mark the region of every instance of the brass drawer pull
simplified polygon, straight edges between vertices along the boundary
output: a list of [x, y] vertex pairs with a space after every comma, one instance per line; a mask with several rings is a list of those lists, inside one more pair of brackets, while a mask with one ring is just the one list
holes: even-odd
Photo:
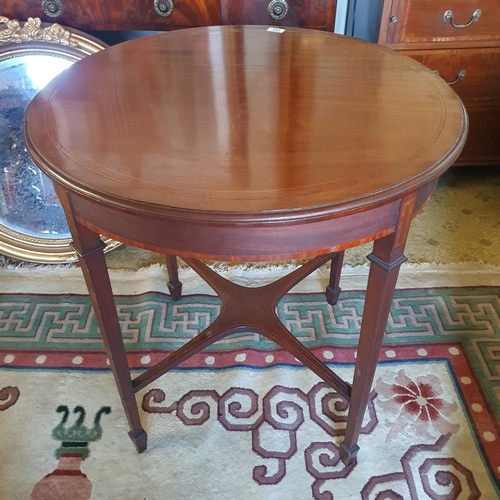
[[41, 5], [43, 13], [48, 16], [54, 18], [58, 17], [62, 14], [63, 10], [63, 6], [61, 0], [42, 0]]
[[[463, 70], [460, 70], [455, 80], [451, 82], [445, 82], [448, 83], [449, 85], [453, 85], [456, 83], [461, 80], [464, 80], [467, 74], [467, 72], [464, 68]], [[435, 72], [438, 76], [440, 74], [439, 71], [440, 70], [434, 70], [434, 74]]]
[[163, 17], [167, 17], [171, 15], [174, 9], [174, 4], [172, 0], [154, 0], [154, 8], [158, 15], [162, 16]]
[[286, 15], [288, 11], [288, 3], [284, 0], [272, 0], [268, 6], [268, 11], [271, 18], [275, 20], [279, 20], [283, 19]]
[[453, 13], [451, 10], [447, 10], [444, 14], [444, 21], [446, 22], [450, 22], [453, 27], [458, 28], [465, 28], [469, 26], [473, 23], [478, 21], [481, 16], [482, 12], [480, 9], [476, 9], [473, 13], [471, 20], [466, 24], [455, 24], [453, 20]]

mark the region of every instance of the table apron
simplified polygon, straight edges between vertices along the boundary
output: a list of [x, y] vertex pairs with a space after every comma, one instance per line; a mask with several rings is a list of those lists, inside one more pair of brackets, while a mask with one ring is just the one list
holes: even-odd
[[131, 245], [162, 253], [169, 253], [185, 257], [237, 262], [252, 261], [264, 261], [305, 258], [347, 248], [382, 237], [394, 231], [400, 204], [398, 200], [365, 211], [334, 217], [311, 218], [292, 221], [271, 221], [256, 223], [220, 223], [165, 217], [129, 211], [100, 203], [71, 192], [70, 198], [74, 216], [84, 225], [101, 234]]

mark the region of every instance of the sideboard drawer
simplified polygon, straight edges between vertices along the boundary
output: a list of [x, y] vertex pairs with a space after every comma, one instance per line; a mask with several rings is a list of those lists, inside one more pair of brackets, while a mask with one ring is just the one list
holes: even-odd
[[174, 28], [220, 25], [220, 5], [219, 0], [135, 0], [139, 2], [139, 17], [136, 21], [137, 29], [145, 29], [162, 30]]
[[137, 3], [124, 0], [109, 0], [105, 2], [98, 0], [88, 0], [84, 2], [78, 2], [71, 0], [10, 0], [0, 7], [0, 15], [21, 21], [25, 21], [29, 17], [40, 18], [43, 22], [52, 23], [57, 23], [83, 30], [118, 29], [128, 18], [133, 19], [138, 17]]
[[337, 0], [221, 0], [221, 15], [223, 24], [231, 25], [252, 24], [260, 25], [293, 26], [333, 31], [334, 20]]
[[13, 19], [23, 21], [30, 17], [39, 17], [43, 22], [58, 23], [84, 31], [105, 30], [164, 30], [169, 28], [214, 25], [220, 24], [220, 7], [219, 0], [89, 0], [82, 1], [68, 0], [10, 0], [0, 7], [0, 15]]
[[447, 50], [443, 49], [410, 51], [402, 51], [400, 52], [415, 59], [434, 71], [438, 71], [441, 77], [449, 83], [456, 82], [451, 85], [466, 105], [500, 105], [500, 48], [475, 48], [473, 49], [465, 49]]
[[382, 19], [382, 26], [387, 26], [387, 33], [381, 33], [381, 43], [389, 44], [458, 41], [465, 40], [475, 40], [500, 39], [500, 10], [498, 0], [393, 0], [391, 8], [384, 11], [384, 15], [388, 19]]

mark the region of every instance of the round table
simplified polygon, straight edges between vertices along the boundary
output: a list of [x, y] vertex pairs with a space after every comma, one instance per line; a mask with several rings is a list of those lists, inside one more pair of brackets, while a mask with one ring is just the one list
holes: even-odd
[[[140, 453], [148, 443], [140, 421], [135, 393], [196, 352], [230, 333], [256, 331], [289, 351], [350, 402], [341, 454], [345, 464], [353, 461], [359, 448], [357, 442], [376, 366], [410, 223], [430, 196], [438, 178], [460, 153], [467, 135], [468, 119], [459, 98], [441, 78], [415, 61], [382, 47], [351, 38], [317, 31], [288, 28], [281, 30], [260, 26], [227, 26], [190, 29], [147, 37], [117, 45], [77, 62], [43, 89], [28, 107], [25, 124], [26, 145], [36, 164], [52, 179], [65, 212], [130, 428], [130, 435]], [[178, 255], [211, 285], [222, 300], [221, 314], [207, 329], [132, 381], [99, 235], [166, 254], [173, 299], [181, 297], [175, 259]], [[353, 384], [344, 381], [305, 348], [281, 323], [276, 314], [276, 303], [290, 288], [327, 261], [332, 261], [327, 300], [333, 305], [338, 297], [343, 251], [347, 248], [374, 240]], [[222, 278], [199, 260], [263, 261], [312, 258], [278, 282], [258, 288], [244, 288]]]

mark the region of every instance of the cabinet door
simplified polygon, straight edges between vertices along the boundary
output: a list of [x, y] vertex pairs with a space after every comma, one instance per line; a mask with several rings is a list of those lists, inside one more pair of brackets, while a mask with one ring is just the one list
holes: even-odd
[[229, 25], [253, 24], [260, 25], [293, 26], [333, 31], [337, 0], [221, 0], [221, 10], [222, 24]]
[[497, 0], [386, 0], [382, 16], [379, 43], [385, 44], [401, 44], [435, 42], [471, 41], [500, 40], [500, 6]]
[[214, 25], [220, 24], [220, 7], [219, 0], [82, 0], [3, 0], [0, 14], [8, 18], [23, 21], [30, 17], [39, 17], [42, 21], [50, 23], [54, 22], [85, 31], [96, 30], [164, 30], [169, 28]]

